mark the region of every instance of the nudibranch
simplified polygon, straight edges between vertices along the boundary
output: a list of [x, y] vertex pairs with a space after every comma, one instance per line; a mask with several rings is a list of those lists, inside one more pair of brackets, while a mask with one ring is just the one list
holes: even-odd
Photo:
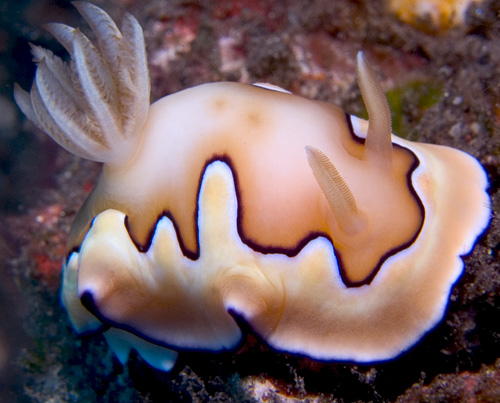
[[142, 28], [131, 15], [125, 15], [120, 29], [105, 12], [88, 2], [73, 3], [96, 34], [95, 44], [78, 30], [58, 23], [46, 26], [72, 56], [67, 63], [42, 47], [32, 46], [38, 69], [30, 93], [16, 86], [15, 99], [27, 118], [72, 154], [104, 163], [102, 176], [77, 215], [69, 235], [63, 271], [62, 300], [77, 333], [102, 331], [113, 351], [124, 364], [133, 348], [152, 366], [168, 371], [174, 365], [178, 352], [187, 349], [219, 351], [235, 348], [242, 339], [241, 319], [268, 344], [277, 350], [306, 355], [315, 359], [369, 362], [391, 359], [409, 348], [442, 319], [451, 289], [464, 267], [461, 257], [471, 251], [478, 236], [488, 226], [490, 211], [486, 176], [479, 162], [464, 152], [442, 146], [411, 142], [392, 135], [390, 111], [378, 80], [360, 52], [357, 61], [358, 80], [370, 122], [348, 115], [334, 105], [302, 98], [272, 85], [247, 85], [227, 82], [205, 84], [165, 97], [149, 106], [150, 87]]

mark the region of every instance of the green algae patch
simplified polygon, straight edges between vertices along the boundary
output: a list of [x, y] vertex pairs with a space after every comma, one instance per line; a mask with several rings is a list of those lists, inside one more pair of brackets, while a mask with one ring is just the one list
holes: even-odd
[[409, 133], [412, 122], [418, 121], [426, 110], [437, 104], [443, 96], [443, 91], [442, 86], [434, 83], [419, 81], [413, 81], [402, 86], [392, 89], [386, 93], [392, 113], [392, 129], [393, 133], [403, 138], [407, 138]]

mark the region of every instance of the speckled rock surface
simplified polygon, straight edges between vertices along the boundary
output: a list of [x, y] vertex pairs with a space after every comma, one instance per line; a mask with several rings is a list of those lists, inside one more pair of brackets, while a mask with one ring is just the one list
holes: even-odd
[[[499, 2], [488, 0], [470, 7], [463, 25], [446, 31], [421, 30], [397, 20], [382, 1], [315, 0], [311, 1], [232, 0], [204, 1], [180, 0], [159, 1], [103, 0], [95, 2], [117, 19], [124, 9], [134, 13], [144, 27], [149, 56], [153, 99], [204, 82], [226, 80], [246, 82], [267, 81], [307, 97], [330, 101], [357, 115], [364, 111], [355, 81], [354, 60], [358, 50], [363, 49], [380, 76], [391, 103], [395, 132], [406, 138], [457, 147], [477, 157], [489, 175], [493, 211], [491, 225], [466, 260], [465, 272], [454, 287], [445, 319], [414, 348], [393, 361], [371, 365], [320, 362], [271, 350], [249, 330], [245, 341], [237, 351], [223, 354], [183, 352], [173, 372], [166, 374], [151, 369], [135, 355], [124, 369], [115, 359], [100, 335], [78, 337], [73, 331], [59, 302], [60, 270], [66, 235], [76, 212], [97, 179], [100, 167], [72, 156], [60, 149], [18, 114], [17, 119], [4, 118], [0, 123], [0, 203], [2, 207], [0, 242], [0, 402], [84, 402], [88, 401], [169, 402], [248, 402], [257, 401], [280, 402], [352, 402], [500, 402], [500, 219], [500, 37]], [[83, 24], [67, 1], [27, 1], [1, 5], [0, 97], [12, 108], [12, 84], [15, 80], [28, 89], [34, 72], [27, 40], [52, 48], [56, 44], [39, 26], [48, 21], [62, 21], [74, 26]]]

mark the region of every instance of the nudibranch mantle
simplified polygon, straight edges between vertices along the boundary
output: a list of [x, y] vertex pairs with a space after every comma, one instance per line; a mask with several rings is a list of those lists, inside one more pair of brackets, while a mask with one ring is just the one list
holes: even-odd
[[15, 96], [20, 107], [34, 123], [72, 153], [104, 163], [103, 174], [76, 217], [67, 243], [68, 256], [63, 268], [62, 300], [78, 333], [101, 330], [122, 363], [133, 348], [152, 366], [168, 371], [174, 366], [179, 349], [218, 351], [236, 348], [243, 335], [234, 314], [243, 319], [263, 340], [276, 349], [328, 360], [378, 361], [393, 358], [414, 344], [443, 317], [451, 287], [464, 269], [461, 256], [471, 251], [477, 237], [488, 225], [490, 212], [484, 170], [473, 157], [452, 148], [411, 142], [391, 135], [389, 108], [375, 75], [360, 53], [358, 57], [358, 81], [370, 118], [369, 122], [348, 115], [333, 105], [305, 99], [268, 85], [252, 86], [234, 83], [209, 83], [165, 97], [149, 107], [149, 83], [142, 31], [133, 17], [127, 14], [120, 31], [108, 15], [90, 3], [74, 3], [96, 33], [98, 49], [77, 30], [55, 23], [48, 27], [70, 53], [71, 61], [67, 64], [43, 48], [33, 47], [38, 69], [30, 94], [16, 87]]

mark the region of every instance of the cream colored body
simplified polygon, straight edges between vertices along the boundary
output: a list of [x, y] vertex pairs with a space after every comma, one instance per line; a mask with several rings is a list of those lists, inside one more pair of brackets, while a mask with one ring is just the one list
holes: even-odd
[[[240, 330], [228, 312], [229, 308], [240, 314], [260, 336], [276, 349], [305, 354], [315, 358], [366, 361], [384, 360], [396, 356], [415, 342], [442, 317], [451, 286], [461, 273], [464, 264], [459, 256], [469, 251], [474, 241], [473, 236], [466, 240], [455, 231], [445, 237], [443, 231], [457, 226], [457, 215], [471, 225], [486, 218], [487, 208], [465, 218], [463, 213], [479, 203], [487, 205], [488, 200], [471, 193], [457, 205], [454, 201], [456, 192], [472, 187], [485, 186], [484, 178], [472, 169], [469, 175], [457, 175], [466, 166], [475, 167], [476, 161], [466, 154], [444, 147], [428, 145], [418, 145], [395, 138], [396, 143], [413, 147], [422, 165], [412, 177], [417, 192], [426, 206], [426, 219], [418, 240], [407, 249], [388, 259], [371, 284], [356, 288], [346, 287], [339, 274], [332, 245], [325, 237], [312, 240], [293, 259], [281, 254], [262, 254], [254, 251], [243, 243], [238, 234], [236, 223], [238, 205], [231, 170], [223, 162], [214, 162], [206, 171], [201, 187], [199, 217], [200, 257], [194, 261], [182, 255], [172, 222], [164, 217], [158, 224], [150, 249], [146, 254], [138, 252], [124, 227], [124, 213], [109, 209], [97, 217], [79, 253], [72, 254], [66, 273], [79, 268], [79, 295], [86, 291], [91, 292], [103, 315], [118, 326], [125, 323], [142, 336], [171, 347], [216, 350], [233, 348], [240, 340]], [[80, 315], [72, 315], [75, 326], [83, 326], [91, 317], [82, 306]], [[78, 305], [77, 295], [71, 292], [66, 301], [67, 306]], [[434, 197], [436, 188], [449, 190], [449, 197]], [[439, 171], [444, 160], [448, 168], [438, 178], [430, 173]], [[356, 120], [356, 129], [363, 129], [365, 121]], [[131, 342], [128, 348], [138, 348]]]

